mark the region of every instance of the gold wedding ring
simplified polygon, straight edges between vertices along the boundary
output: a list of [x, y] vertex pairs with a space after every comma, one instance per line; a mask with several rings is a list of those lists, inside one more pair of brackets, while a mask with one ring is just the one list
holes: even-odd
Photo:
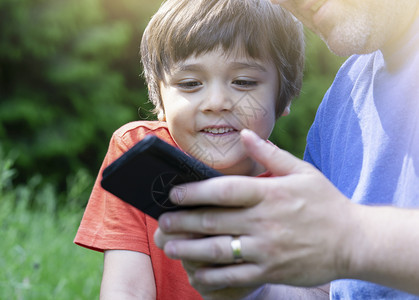
[[234, 263], [242, 263], [243, 261], [243, 259], [241, 249], [241, 244], [240, 237], [236, 236], [234, 236], [232, 237], [231, 246], [233, 255]]

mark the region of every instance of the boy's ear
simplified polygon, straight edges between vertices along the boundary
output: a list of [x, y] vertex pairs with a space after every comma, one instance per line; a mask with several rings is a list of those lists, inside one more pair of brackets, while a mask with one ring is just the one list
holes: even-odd
[[159, 121], [166, 121], [166, 117], [163, 109], [161, 109], [157, 116]]
[[285, 116], [289, 115], [290, 111], [290, 104], [288, 104], [285, 108], [282, 114], [281, 115], [281, 116]]

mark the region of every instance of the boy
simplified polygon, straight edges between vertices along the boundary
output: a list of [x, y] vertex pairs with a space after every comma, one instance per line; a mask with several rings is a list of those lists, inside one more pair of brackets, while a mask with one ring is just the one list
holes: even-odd
[[278, 116], [288, 114], [291, 99], [298, 94], [301, 86], [304, 55], [302, 26], [289, 14], [266, 0], [167, 0], [151, 20], [143, 35], [141, 53], [150, 99], [154, 105], [159, 121], [140, 121], [127, 124], [114, 133], [75, 240], [79, 245], [105, 253], [104, 270], [101, 291], [101, 299], [139, 298], [144, 299], [200, 299], [199, 294], [189, 285], [187, 276], [179, 261], [169, 259], [155, 245], [152, 237], [158, 226], [157, 221], [139, 211], [100, 188], [101, 174], [104, 168], [148, 134], [154, 134], [227, 175], [269, 176], [257, 162], [247, 157], [239, 140], [240, 130], [250, 128], [265, 140], [269, 137]]

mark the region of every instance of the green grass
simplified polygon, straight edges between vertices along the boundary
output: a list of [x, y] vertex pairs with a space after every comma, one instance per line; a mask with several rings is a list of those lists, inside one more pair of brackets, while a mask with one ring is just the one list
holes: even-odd
[[[41, 177], [35, 177], [24, 186], [13, 187], [11, 179], [15, 172], [12, 168], [12, 160], [3, 157], [0, 148], [0, 299], [73, 299], [98, 299], [103, 260], [103, 255], [80, 247], [73, 244], [73, 240], [83, 212], [83, 208], [77, 207], [75, 198], [84, 196], [86, 189], [90, 188], [91, 181], [86, 178], [86, 174], [82, 172], [73, 178], [68, 192], [60, 199], [51, 185], [43, 183]], [[63, 200], [69, 202], [56, 208], [58, 203]]]

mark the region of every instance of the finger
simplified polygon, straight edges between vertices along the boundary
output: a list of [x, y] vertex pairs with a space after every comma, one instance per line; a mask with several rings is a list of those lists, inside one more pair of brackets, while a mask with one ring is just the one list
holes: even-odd
[[213, 237], [189, 241], [191, 240], [176, 240], [167, 242], [164, 247], [164, 251], [167, 256], [173, 259], [178, 259], [204, 263], [222, 264], [235, 262], [231, 246], [232, 236], [220, 236], [218, 237]]
[[251, 246], [251, 239], [246, 236], [239, 236], [240, 248], [239, 252], [234, 253], [232, 242], [234, 237], [230, 236], [217, 236], [215, 237], [209, 237], [201, 239], [189, 240], [172, 240], [166, 243], [164, 247], [164, 251], [167, 256], [173, 259], [179, 259], [203, 263], [222, 264], [229, 264], [236, 263], [239, 257], [241, 261], [252, 262], [258, 258], [258, 253], [252, 253], [250, 249], [257, 249]]
[[196, 182], [178, 186], [173, 188], [170, 193], [170, 198], [174, 204], [183, 206], [198, 205], [205, 205], [228, 206], [235, 207], [233, 206], [247, 207], [252, 206], [258, 203], [262, 200], [263, 192], [265, 188], [265, 184], [263, 184], [262, 178], [258, 178], [243, 176], [223, 176], [206, 180], [200, 182]]
[[263, 283], [263, 271], [257, 264], [247, 263], [241, 264], [235, 264], [210, 268], [206, 267], [197, 269], [190, 279], [195, 285], [199, 285], [203, 286], [214, 287], [224, 285], [224, 286], [233, 287], [248, 286], [249, 282], [256, 286]]
[[166, 213], [160, 216], [159, 221], [159, 228], [165, 233], [169, 233], [173, 234], [180, 233], [191, 233], [207, 235], [221, 235], [225, 234], [230, 235], [240, 235], [247, 234], [252, 230], [252, 226], [251, 222], [243, 222], [243, 220], [249, 220], [247, 209], [229, 208], [202, 208], [204, 209], [185, 210], [174, 212]]
[[[226, 285], [212, 286], [208, 286], [197, 284], [194, 281], [195, 274], [196, 270], [213, 266], [213, 264], [184, 260], [182, 262], [183, 269], [184, 268], [187, 273], [190, 284], [194, 286], [194, 288], [198, 290], [201, 294], [204, 293], [207, 295], [211, 294], [212, 295], [216, 289], [217, 290], [224, 289]], [[217, 299], [219, 298], [214, 298]]]
[[207, 263], [194, 261], [188, 260], [182, 260], [182, 264], [183, 268], [187, 271], [188, 274], [194, 274], [197, 269], [208, 267], [211, 267], [211, 265]]
[[267, 142], [256, 135], [253, 131], [247, 129], [241, 130], [241, 140], [249, 156], [261, 164], [274, 175], [279, 176], [283, 176], [292, 174], [305, 172], [308, 168], [312, 169], [309, 164], [297, 158], [288, 152], [283, 150], [272, 144]]
[[204, 235], [195, 233], [180, 233], [166, 234], [158, 228], [155, 232], [154, 235], [154, 241], [157, 247], [158, 247], [162, 250], [164, 246], [168, 241], [175, 240], [184, 240], [202, 238], [204, 237]]

